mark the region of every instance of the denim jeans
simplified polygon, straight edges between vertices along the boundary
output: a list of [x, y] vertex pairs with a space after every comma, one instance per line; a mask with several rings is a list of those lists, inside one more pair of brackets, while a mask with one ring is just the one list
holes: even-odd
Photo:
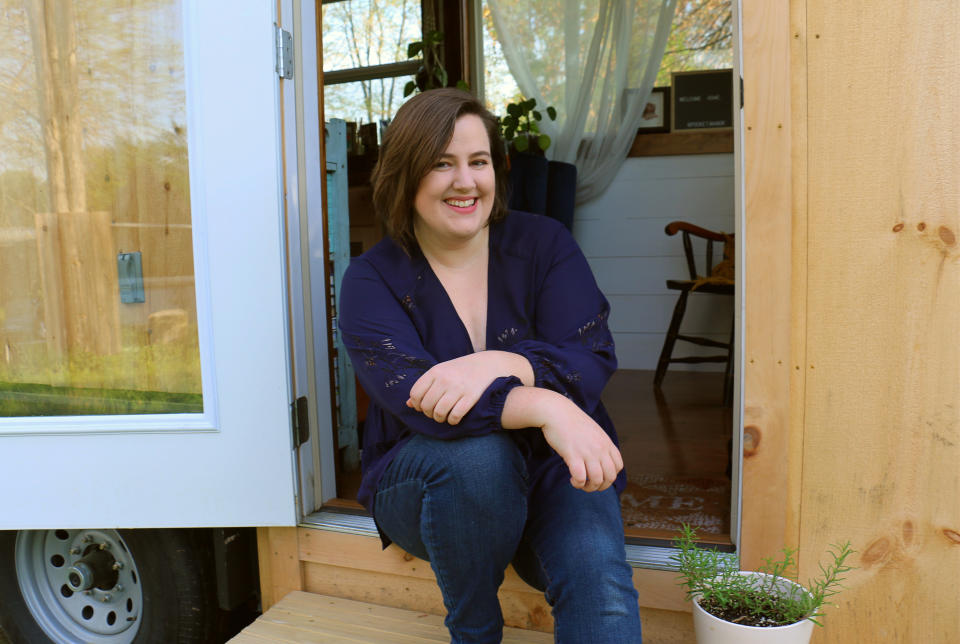
[[501, 642], [503, 621], [497, 593], [509, 563], [527, 583], [544, 592], [555, 619], [555, 642], [565, 644], [634, 644], [642, 641], [637, 596], [625, 557], [624, 536], [618, 498], [614, 488], [588, 494], [565, 483], [549, 489], [528, 490], [528, 477], [523, 457], [510, 432], [498, 431], [485, 436], [443, 441], [417, 434], [395, 457], [381, 479], [375, 501], [375, 514], [379, 528], [405, 551], [431, 563], [448, 613], [445, 622], [454, 644]]

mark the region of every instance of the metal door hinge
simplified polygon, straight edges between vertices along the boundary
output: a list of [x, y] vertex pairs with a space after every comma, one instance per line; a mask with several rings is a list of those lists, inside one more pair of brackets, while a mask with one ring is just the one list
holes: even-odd
[[275, 24], [276, 71], [281, 78], [289, 80], [293, 78], [293, 44], [292, 35]]
[[306, 397], [300, 396], [292, 405], [292, 425], [294, 449], [298, 447], [309, 440], [309, 425], [308, 402]]

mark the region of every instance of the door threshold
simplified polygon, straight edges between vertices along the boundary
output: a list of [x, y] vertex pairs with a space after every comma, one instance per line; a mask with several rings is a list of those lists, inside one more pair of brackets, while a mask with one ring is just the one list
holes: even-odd
[[[359, 512], [353, 507], [343, 507], [339, 504], [335, 506], [327, 506], [303, 518], [299, 527], [337, 532], [359, 536], [380, 538], [373, 518], [361, 507]], [[671, 558], [678, 550], [665, 540], [659, 540], [649, 543], [629, 543], [625, 545], [627, 562], [633, 567], [638, 568], [673, 571], [677, 570], [677, 565]]]

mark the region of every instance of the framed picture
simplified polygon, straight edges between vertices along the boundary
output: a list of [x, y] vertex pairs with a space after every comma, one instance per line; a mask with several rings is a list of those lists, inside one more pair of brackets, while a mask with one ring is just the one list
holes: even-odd
[[672, 131], [707, 130], [720, 130], [732, 128], [734, 111], [733, 106], [733, 77], [731, 69], [672, 72], [673, 105], [672, 110]]
[[[671, 87], [654, 87], [643, 109], [640, 123], [638, 127], [638, 134], [657, 133], [665, 133], [670, 131], [671, 125], [670, 111], [671, 107], [670, 92]], [[628, 90], [628, 92], [636, 92], [636, 90]]]

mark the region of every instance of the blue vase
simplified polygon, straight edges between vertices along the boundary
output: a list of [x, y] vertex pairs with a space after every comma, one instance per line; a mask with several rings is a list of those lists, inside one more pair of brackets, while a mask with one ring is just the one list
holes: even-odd
[[510, 156], [510, 169], [508, 177], [508, 208], [515, 210], [544, 215], [547, 210], [548, 162], [545, 157], [522, 153], [512, 152]]
[[571, 233], [574, 213], [577, 177], [577, 170], [575, 165], [569, 163], [556, 161], [548, 161], [548, 185], [545, 214], [561, 222]]

